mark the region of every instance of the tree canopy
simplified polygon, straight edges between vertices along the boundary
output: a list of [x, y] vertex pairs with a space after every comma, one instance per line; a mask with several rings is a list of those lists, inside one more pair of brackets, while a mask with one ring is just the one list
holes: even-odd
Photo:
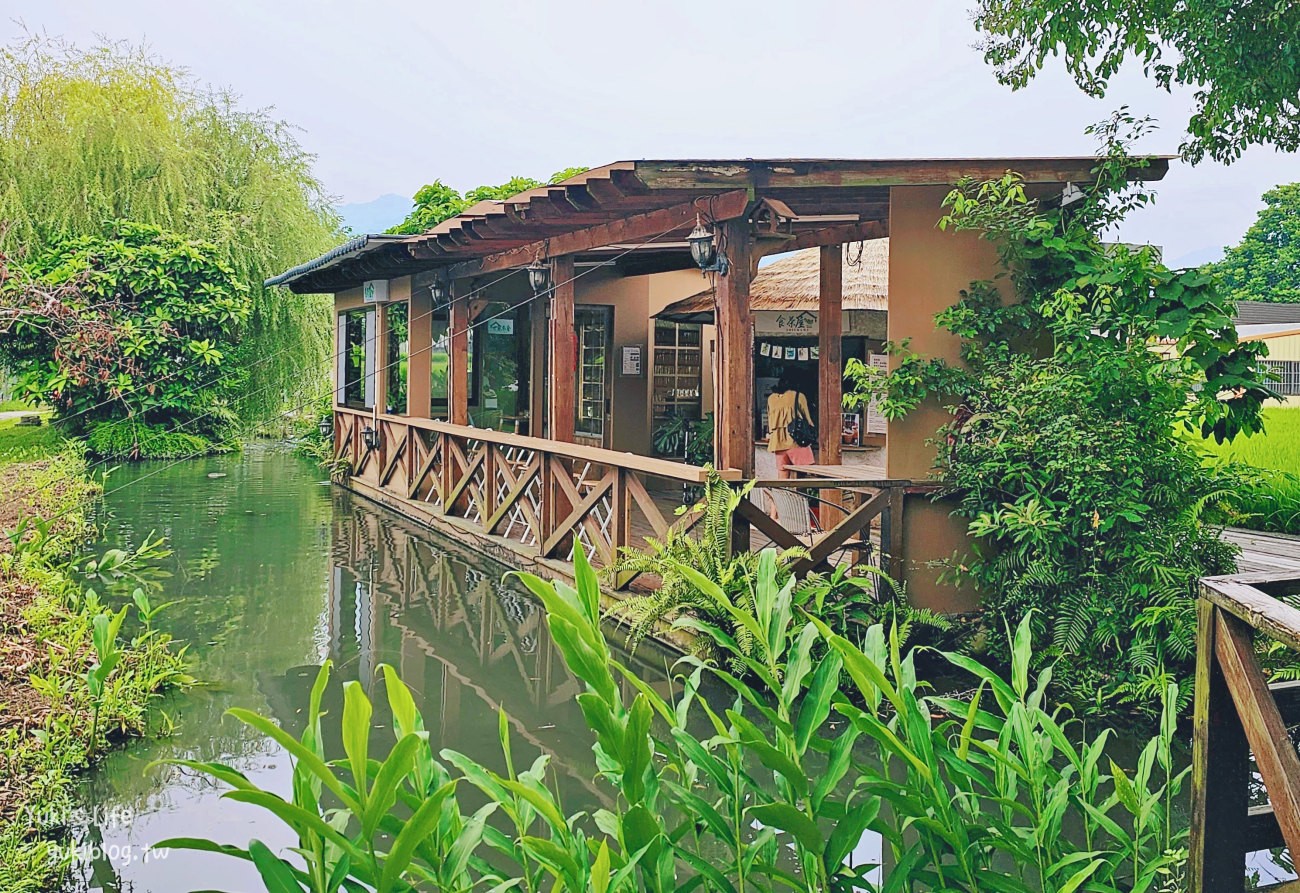
[[139, 424], [176, 424], [190, 434], [217, 434], [234, 418], [229, 406], [247, 372], [227, 370], [227, 361], [251, 312], [248, 290], [229, 265], [218, 259], [215, 246], [161, 230], [153, 225], [117, 220], [100, 236], [73, 236], [29, 259], [24, 267], [10, 267], [0, 254], [0, 278], [4, 307], [0, 360], [20, 371], [19, 384], [27, 394], [75, 418], [79, 428], [109, 419], [130, 419]]
[[981, 49], [1003, 83], [1021, 89], [1043, 68], [1049, 56], [1060, 56], [1079, 87], [1092, 96], [1104, 96], [1111, 80], [1127, 59], [1134, 59], [1167, 91], [1176, 85], [1193, 88], [1196, 102], [1182, 150], [1193, 163], [1206, 157], [1225, 162], [1234, 161], [1249, 144], [1271, 144], [1284, 151], [1300, 150], [1300, 20], [1300, 4], [1293, 2], [1243, 3], [1231, 0], [980, 0], [974, 11], [974, 25], [984, 36]]
[[236, 405], [247, 420], [257, 420], [291, 402], [306, 387], [325, 388], [331, 339], [328, 298], [295, 296], [260, 285], [265, 278], [337, 244], [341, 230], [330, 199], [312, 172], [312, 156], [301, 147], [291, 127], [264, 111], [247, 111], [228, 93], [208, 89], [180, 70], [127, 43], [103, 43], [86, 49], [45, 37], [30, 37], [0, 50], [0, 249], [14, 259], [37, 254], [67, 238], [101, 236], [108, 221], [125, 220], [152, 225], [210, 245], [215, 260], [230, 267], [251, 298], [251, 316], [230, 364], [235, 369], [257, 364], [256, 375], [246, 376]]
[[1221, 275], [1223, 289], [1235, 300], [1246, 300], [1300, 303], [1300, 182], [1278, 186], [1262, 196], [1265, 205], [1239, 245], [1227, 249], [1224, 258], [1210, 269]]
[[[386, 231], [397, 234], [416, 234], [424, 232], [481, 201], [506, 199], [525, 191], [545, 185], [542, 181], [516, 176], [497, 186], [479, 186], [463, 194], [439, 180], [421, 187], [413, 197], [414, 207], [401, 223]], [[546, 183], [554, 184], [586, 171], [586, 167], [571, 167], [555, 173]]]

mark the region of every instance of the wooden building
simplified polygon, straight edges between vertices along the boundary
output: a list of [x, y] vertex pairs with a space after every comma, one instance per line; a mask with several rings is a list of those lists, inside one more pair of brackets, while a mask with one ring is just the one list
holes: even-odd
[[[1031, 194], [1052, 198], [1068, 183], [1090, 181], [1094, 158], [1075, 157], [953, 160], [652, 160], [617, 162], [500, 202], [484, 202], [416, 237], [362, 237], [267, 282], [301, 292], [333, 292], [337, 314], [336, 451], [350, 463], [347, 486], [512, 564], [566, 577], [575, 542], [582, 542], [600, 565], [611, 562], [618, 547], [693, 518], [675, 518], [657, 494], [704, 478], [704, 469], [646, 455], [654, 413], [652, 348], [665, 333], [655, 315], [701, 290], [699, 256], [709, 270], [713, 326], [672, 336], [673, 376], [700, 376], [700, 409], [714, 413], [714, 463], [729, 480], [749, 479], [755, 470], [756, 394], [753, 286], [762, 257], [807, 249], [817, 250], [817, 403], [826, 408], [841, 404], [844, 264], [858, 243], [886, 239], [888, 313], [885, 336], [922, 354], [958, 360], [958, 340], [932, 323], [971, 281], [997, 275], [995, 246], [975, 233], [938, 230], [944, 198], [958, 180], [1021, 173]], [[842, 471], [840, 427], [822, 424], [818, 467], [832, 471], [800, 484], [843, 497], [842, 510], [812, 545], [807, 564], [819, 566], [880, 523], [879, 545], [916, 602], [946, 609], [970, 608], [975, 596], [938, 583], [935, 562], [965, 548], [963, 528], [926, 488], [935, 451], [925, 443], [948, 417], [936, 403], [891, 424], [883, 477], [870, 480]], [[745, 509], [733, 545], [746, 548], [749, 523], [757, 541], [800, 542], [761, 511]], [[1134, 174], [1158, 180], [1169, 163], [1160, 157]]]

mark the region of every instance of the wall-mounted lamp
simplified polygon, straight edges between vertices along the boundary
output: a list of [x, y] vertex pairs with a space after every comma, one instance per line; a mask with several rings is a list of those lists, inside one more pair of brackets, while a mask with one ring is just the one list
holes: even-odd
[[445, 304], [449, 295], [449, 290], [447, 280], [439, 273], [434, 280], [429, 285], [432, 301], [435, 307]]
[[713, 231], [704, 227], [697, 214], [696, 225], [687, 238], [692, 257], [703, 272], [715, 272], [725, 276], [728, 271], [729, 265], [725, 254], [718, 251], [715, 236]]
[[318, 423], [318, 430], [323, 440], [330, 437], [333, 431], [333, 419], [332, 414], [321, 417]]
[[1060, 207], [1064, 207], [1086, 198], [1085, 194], [1074, 182], [1068, 182], [1062, 192], [1060, 202]]
[[550, 288], [551, 270], [550, 265], [542, 261], [540, 257], [536, 257], [532, 263], [527, 266], [529, 282], [535, 294], [540, 294]]
[[365, 446], [368, 451], [373, 451], [379, 446], [379, 436], [377, 431], [368, 424], [362, 429], [362, 439]]

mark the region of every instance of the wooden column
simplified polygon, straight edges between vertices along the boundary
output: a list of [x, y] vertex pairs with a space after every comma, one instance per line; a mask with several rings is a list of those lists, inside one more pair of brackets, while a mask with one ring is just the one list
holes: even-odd
[[470, 385], [469, 352], [469, 310], [467, 294], [471, 290], [469, 280], [453, 280], [451, 284], [452, 298], [449, 315], [448, 420], [454, 425], [469, 425], [468, 406]]
[[[841, 463], [841, 426], [843, 366], [842, 346], [843, 250], [840, 244], [821, 246], [819, 256], [819, 298], [818, 321], [819, 333], [818, 386], [818, 403], [819, 463], [832, 465]], [[821, 495], [825, 501], [818, 508], [820, 523], [823, 530], [829, 530], [844, 519], [844, 513], [831, 507], [830, 503], [843, 504], [844, 493], [839, 490], [825, 490]]]
[[750, 308], [750, 287], [753, 275], [751, 259], [752, 243], [747, 220], [741, 218], [721, 224], [718, 228], [730, 263], [729, 275], [716, 277], [716, 334], [714, 416], [715, 420], [714, 449], [717, 467], [739, 469], [747, 477], [752, 476], [754, 468], [754, 409], [753, 320]]
[[429, 286], [412, 286], [409, 311], [408, 414], [413, 417], [431, 418], [431, 408], [432, 297]]
[[842, 318], [843, 262], [842, 245], [821, 246], [819, 273], [819, 346], [818, 389], [820, 454], [819, 459], [820, 464], [838, 464], [841, 458], [840, 415], [842, 403]]
[[530, 351], [531, 355], [529, 406], [529, 435], [540, 438], [546, 436], [547, 408], [547, 400], [546, 387], [547, 375], [546, 353], [549, 349], [547, 314], [548, 303], [538, 299], [529, 304], [531, 335]]
[[574, 282], [574, 264], [572, 255], [562, 255], [551, 260], [549, 389], [548, 424], [548, 436], [551, 440], [572, 443], [575, 434], [576, 348], [574, 314], [575, 293]]

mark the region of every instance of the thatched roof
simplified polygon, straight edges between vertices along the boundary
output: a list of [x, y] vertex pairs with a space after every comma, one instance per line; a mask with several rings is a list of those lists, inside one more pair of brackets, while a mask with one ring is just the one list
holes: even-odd
[[[760, 268], [751, 286], [751, 311], [817, 311], [819, 302], [819, 248], [812, 248], [794, 252]], [[889, 308], [887, 295], [889, 238], [844, 244], [843, 307], [844, 311], [885, 311]], [[659, 313], [657, 317], [686, 322], [712, 322], [715, 289], [709, 288], [672, 304]]]

